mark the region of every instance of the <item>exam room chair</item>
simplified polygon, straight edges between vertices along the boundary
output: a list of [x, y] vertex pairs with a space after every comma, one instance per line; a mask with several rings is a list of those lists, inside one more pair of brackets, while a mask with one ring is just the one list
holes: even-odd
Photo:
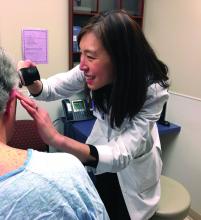
[[38, 133], [37, 129], [33, 120], [16, 120], [15, 124], [14, 133], [11, 140], [8, 143], [8, 145], [14, 147], [22, 149], [26, 149], [31, 148], [35, 150], [47, 152], [49, 151], [49, 149], [48, 145], [43, 142]]
[[161, 175], [160, 179], [161, 183], [161, 197], [159, 202], [158, 209], [155, 214], [151, 219], [152, 220], [184, 220], [188, 215], [190, 208], [191, 202], [191, 198], [189, 193], [185, 187], [182, 184], [175, 180], [169, 177]]

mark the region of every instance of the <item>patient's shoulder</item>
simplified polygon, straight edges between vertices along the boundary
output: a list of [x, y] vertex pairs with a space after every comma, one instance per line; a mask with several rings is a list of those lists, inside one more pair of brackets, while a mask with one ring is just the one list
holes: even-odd
[[41, 152], [34, 150], [32, 150], [32, 156], [30, 162], [28, 166], [29, 169], [32, 170], [39, 172], [66, 172], [70, 171], [73, 172], [77, 170], [81, 171], [82, 172], [86, 172], [86, 171], [83, 165], [79, 159], [73, 155], [66, 153], [59, 152], [53, 153]]

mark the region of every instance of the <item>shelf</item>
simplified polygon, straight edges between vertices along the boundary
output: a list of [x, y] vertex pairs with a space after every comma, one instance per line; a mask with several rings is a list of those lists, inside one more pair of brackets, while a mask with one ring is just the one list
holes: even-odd
[[159, 123], [157, 123], [158, 128], [159, 132], [159, 135], [162, 135], [160, 136], [164, 135], [176, 133], [179, 133], [181, 129], [181, 127], [175, 124], [171, 123], [170, 124], [169, 126], [166, 126]]
[[74, 11], [74, 15], [87, 16], [93, 16], [98, 14], [95, 12], [90, 12], [78, 11]]
[[[70, 137], [74, 138], [75, 139], [84, 143], [89, 135], [90, 135], [92, 129], [96, 119], [92, 119], [90, 120], [74, 122], [71, 124], [70, 125], [70, 132], [71, 132]], [[169, 126], [162, 125], [158, 123], [157, 124], [160, 137], [161, 136], [175, 133], [179, 133], [181, 129], [181, 127], [175, 124], [171, 123], [170, 124]], [[64, 121], [64, 135], [69, 136], [68, 134], [69, 134], [68, 130], [69, 128], [69, 123], [67, 129], [66, 125]]]

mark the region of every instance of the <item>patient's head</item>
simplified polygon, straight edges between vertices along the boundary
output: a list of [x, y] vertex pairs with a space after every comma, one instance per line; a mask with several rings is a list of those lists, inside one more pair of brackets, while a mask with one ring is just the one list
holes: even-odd
[[14, 125], [16, 110], [16, 106], [15, 89], [19, 82], [18, 75], [14, 66], [11, 61], [5, 53], [1, 47], [0, 49], [0, 138], [6, 142], [9, 140], [12, 135], [12, 132]]
[[0, 114], [5, 113], [8, 101], [13, 92], [12, 92], [15, 87], [16, 87], [18, 80], [18, 76], [15, 68], [11, 61], [5, 53], [3, 49], [1, 47], [0, 50]]

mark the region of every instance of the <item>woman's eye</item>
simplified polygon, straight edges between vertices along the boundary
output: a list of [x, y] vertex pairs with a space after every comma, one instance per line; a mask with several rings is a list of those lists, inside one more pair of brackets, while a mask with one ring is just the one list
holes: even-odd
[[87, 55], [87, 58], [90, 60], [94, 60], [95, 58], [93, 56]]

